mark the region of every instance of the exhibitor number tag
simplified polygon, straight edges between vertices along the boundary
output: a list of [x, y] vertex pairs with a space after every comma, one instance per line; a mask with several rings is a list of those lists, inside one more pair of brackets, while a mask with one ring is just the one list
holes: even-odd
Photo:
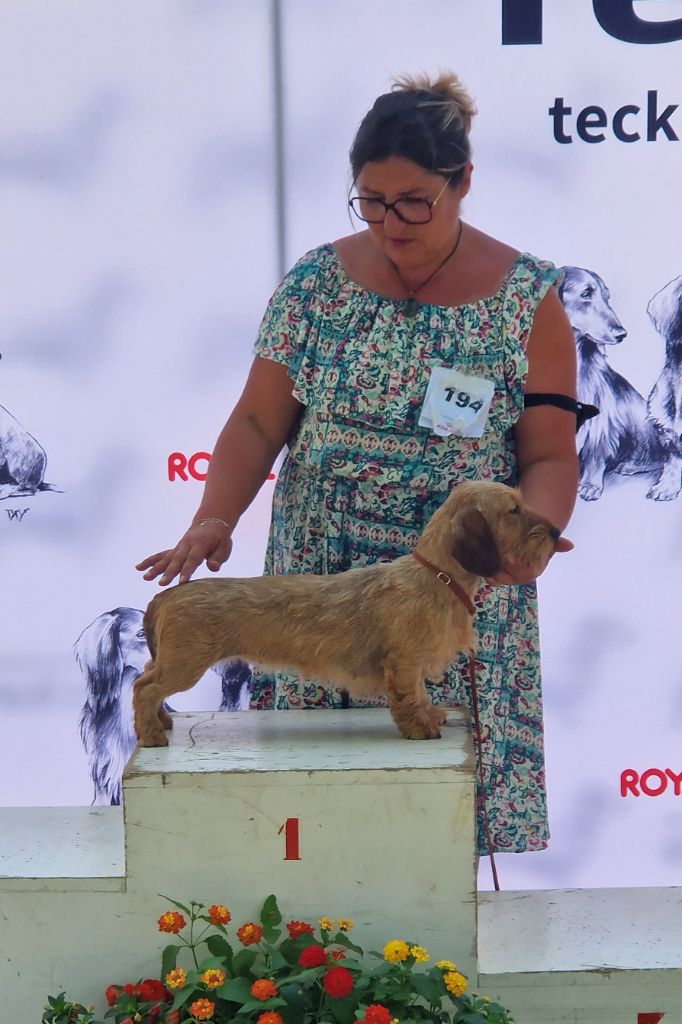
[[426, 427], [441, 437], [452, 435], [480, 438], [484, 433], [489, 409], [494, 392], [493, 382], [481, 377], [467, 375], [455, 369], [444, 367], [435, 367], [432, 371], [418, 424]]

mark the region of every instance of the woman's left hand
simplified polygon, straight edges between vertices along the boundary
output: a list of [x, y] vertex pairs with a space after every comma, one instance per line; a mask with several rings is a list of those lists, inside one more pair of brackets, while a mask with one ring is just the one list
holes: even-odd
[[[503, 568], [494, 577], [486, 577], [486, 583], [493, 586], [500, 585], [520, 585], [534, 582], [541, 575], [516, 556], [510, 556], [504, 560]], [[555, 544], [554, 553], [568, 552], [574, 548], [574, 543], [564, 537], [560, 537]]]

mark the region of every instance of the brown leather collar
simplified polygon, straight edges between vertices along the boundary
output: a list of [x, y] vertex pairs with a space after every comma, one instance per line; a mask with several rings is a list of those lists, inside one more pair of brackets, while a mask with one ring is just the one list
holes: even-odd
[[464, 590], [459, 585], [450, 575], [440, 570], [434, 565], [414, 550], [410, 553], [420, 564], [434, 573], [439, 580], [451, 589], [465, 606], [470, 615], [474, 616], [475, 612], [475, 608], [471, 600]]

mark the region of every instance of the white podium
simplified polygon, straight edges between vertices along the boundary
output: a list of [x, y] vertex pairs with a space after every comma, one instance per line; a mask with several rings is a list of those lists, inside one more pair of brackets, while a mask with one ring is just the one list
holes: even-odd
[[0, 981], [7, 1020], [39, 1021], [45, 996], [65, 989], [73, 997], [102, 1009], [105, 986], [157, 975], [165, 937], [156, 930], [156, 919], [169, 906], [160, 895], [228, 905], [237, 924], [253, 919], [266, 895], [275, 893], [286, 919], [353, 918], [353, 936], [365, 949], [376, 949], [395, 937], [425, 945], [434, 959], [453, 959], [476, 985], [476, 918], [474, 838], [474, 772], [468, 722], [455, 712], [440, 741], [412, 742], [400, 738], [387, 710], [309, 711], [178, 714], [168, 748], [137, 750], [124, 773], [124, 808], [0, 810], [0, 852]]

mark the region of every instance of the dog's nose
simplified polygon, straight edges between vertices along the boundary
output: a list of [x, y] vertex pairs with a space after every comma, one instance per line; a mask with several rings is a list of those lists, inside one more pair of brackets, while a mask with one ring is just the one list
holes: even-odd
[[553, 541], [557, 541], [561, 535], [561, 531], [555, 527], [551, 527], [549, 532], [550, 536]]

